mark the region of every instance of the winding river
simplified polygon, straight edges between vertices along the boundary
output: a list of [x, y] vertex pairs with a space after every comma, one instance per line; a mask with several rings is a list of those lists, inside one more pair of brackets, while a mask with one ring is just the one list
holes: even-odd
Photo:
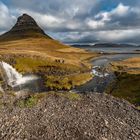
[[135, 54], [131, 53], [133, 54], [120, 54], [108, 55], [104, 55], [97, 58], [91, 62], [93, 65], [93, 74], [94, 76], [92, 80], [81, 86], [75, 88], [74, 90], [77, 92], [94, 92], [103, 93], [109, 85], [109, 84], [115, 80], [115, 76], [114, 73], [113, 73], [107, 69], [107, 68], [110, 63], [110, 62], [123, 60], [133, 57], [140, 56], [140, 54]]

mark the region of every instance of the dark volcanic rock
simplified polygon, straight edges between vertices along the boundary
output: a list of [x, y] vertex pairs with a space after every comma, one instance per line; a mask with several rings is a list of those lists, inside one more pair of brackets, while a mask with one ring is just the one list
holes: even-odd
[[6, 40], [21, 39], [31, 37], [44, 37], [42, 36], [50, 38], [49, 36], [45, 34], [45, 33], [38, 25], [34, 19], [30, 16], [26, 14], [24, 14], [17, 19], [17, 23], [15, 24], [11, 30], [4, 34], [0, 36], [0, 40]]
[[80, 95], [83, 97], [79, 100], [72, 100], [62, 97], [53, 95], [49, 95], [32, 108], [28, 108], [22, 109], [18, 107], [10, 106], [6, 106], [0, 109], [0, 139], [4, 140], [11, 139], [15, 140], [16, 139], [21, 140], [25, 139], [30, 140], [140, 140], [140, 112], [133, 107], [132, 105], [125, 101], [120, 100], [108, 95], [94, 94], [89, 95]]
[[20, 33], [32, 31], [37, 32], [43, 34], [45, 34], [43, 30], [39, 27], [34, 19], [30, 16], [26, 14], [24, 14], [18, 18], [17, 22], [14, 27], [9, 31], [12, 33]]

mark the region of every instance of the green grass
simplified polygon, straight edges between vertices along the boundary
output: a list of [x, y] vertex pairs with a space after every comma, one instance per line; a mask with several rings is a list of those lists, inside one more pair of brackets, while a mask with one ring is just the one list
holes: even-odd
[[48, 92], [48, 95], [55, 95], [59, 97], [63, 97], [68, 99], [71, 100], [81, 100], [82, 98], [82, 96], [80, 94], [72, 92], [65, 92], [61, 93], [53, 92]]
[[65, 71], [70, 73], [74, 72], [81, 71], [84, 69], [84, 70], [86, 69], [70, 64], [64, 64], [56, 62], [51, 60], [40, 58], [23, 57], [18, 57], [14, 60], [16, 60], [16, 62], [14, 66], [18, 71], [26, 73], [24, 72], [36, 72], [40, 71], [45, 72], [45, 71], [47, 72], [51, 70], [54, 71], [57, 71], [55, 70], [63, 72]]
[[71, 89], [72, 85], [68, 78], [67, 77], [59, 76], [55, 76], [51, 75], [53, 76], [47, 76], [46, 78], [46, 82], [45, 83], [47, 88], [51, 89], [52, 90], [66, 90], [69, 89], [67, 90]]
[[[132, 103], [136, 105], [140, 105], [140, 75], [138, 74], [131, 74], [125, 73], [117, 74], [116, 72], [117, 78], [117, 80], [115, 84], [115, 87], [113, 86], [108, 87], [107, 92], [110, 94], [114, 95], [113, 96], [125, 99]], [[113, 91], [110, 93], [111, 89]]]
[[58, 95], [69, 99], [70, 100], [80, 100], [81, 98], [81, 96], [79, 94], [75, 93], [70, 93], [66, 92], [68, 93], [61, 93]]
[[[63, 97], [68, 99], [71, 100], [80, 100], [82, 99], [81, 95], [76, 93], [70, 92], [66, 92], [60, 93], [52, 91], [53, 92], [40, 93], [33, 95], [32, 95], [29, 97], [25, 99], [20, 99], [16, 102], [16, 106], [20, 107], [21, 108], [31, 108], [37, 105], [38, 102], [42, 99], [46, 97], [49, 97], [49, 95], [54, 95], [59, 97]], [[0, 105], [1, 107], [1, 102]]]
[[82, 71], [86, 71], [86, 68], [76, 67], [78, 66], [67, 64], [62, 64], [54, 61], [50, 61], [39, 58], [28, 58], [18, 57], [20, 58], [16, 58], [16, 62], [14, 66], [19, 72], [24, 73], [39, 73], [42, 75], [43, 75], [46, 87], [52, 90], [68, 90], [76, 86], [83, 84], [91, 79], [92, 77], [90, 73], [85, 73]]
[[46, 76], [46, 81], [45, 83], [46, 87], [52, 90], [69, 90], [75, 87], [76, 86], [82, 85], [83, 84], [90, 80], [92, 77], [93, 76], [89, 73], [85, 73], [79, 74], [78, 72], [78, 74], [67, 76], [56, 76], [50, 75], [52, 76]]
[[38, 101], [38, 98], [36, 96], [32, 96], [26, 99], [22, 99], [20, 100], [16, 103], [18, 107], [19, 106], [21, 108], [30, 108], [36, 105]]
[[10, 57], [10, 59], [6, 61], [7, 63], [12, 64], [14, 68], [16, 68], [17, 71], [23, 74], [26, 74], [31, 73], [41, 75], [44, 80], [44, 85], [45, 83], [46, 87], [52, 90], [68, 90], [76, 86], [82, 85], [83, 84], [90, 80], [93, 77], [91, 76], [90, 72], [86, 72], [90, 69], [85, 66], [86, 67], [76, 66], [71, 64], [59, 63], [52, 60], [47, 59], [39, 57], [30, 57], [28, 56], [24, 57], [18, 56], [14, 56], [16, 57]]
[[89, 72], [85, 73], [80, 73], [75, 75], [69, 76], [68, 77], [72, 84], [72, 87], [82, 85], [84, 84], [93, 78], [93, 75]]

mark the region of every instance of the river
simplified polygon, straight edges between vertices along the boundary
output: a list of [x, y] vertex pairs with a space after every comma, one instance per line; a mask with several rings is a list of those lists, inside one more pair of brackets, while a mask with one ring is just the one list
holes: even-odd
[[[110, 63], [111, 62], [115, 61], [119, 61], [134, 57], [140, 57], [140, 54], [134, 54], [133, 52], [128, 54], [124, 54], [124, 50], [121, 52], [123, 52], [122, 55], [119, 49], [119, 52], [117, 51], [114, 52], [116, 53], [120, 53], [121, 54], [115, 54], [104, 55], [99, 57], [95, 59], [91, 62], [93, 65], [93, 75], [94, 75], [93, 79], [88, 82], [85, 84], [81, 86], [75, 88], [74, 91], [79, 92], [94, 92], [103, 93], [109, 85], [111, 83], [115, 80], [115, 76], [113, 72], [109, 71], [108, 70], [107, 68]], [[103, 49], [101, 51], [105, 49], [103, 47]], [[92, 48], [90, 51], [93, 50]], [[86, 47], [85, 49], [87, 49]]]

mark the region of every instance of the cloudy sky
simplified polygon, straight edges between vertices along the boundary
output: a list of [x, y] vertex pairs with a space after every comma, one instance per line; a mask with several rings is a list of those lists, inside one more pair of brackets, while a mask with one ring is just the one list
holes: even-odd
[[47, 33], [53, 37], [63, 42], [70, 43], [89, 43], [102, 42], [125, 43], [133, 43], [140, 44], [140, 0], [0, 0], [0, 34], [1, 34], [10, 29], [16, 22], [16, 18], [22, 14], [26, 13], [32, 16], [45, 31]]

